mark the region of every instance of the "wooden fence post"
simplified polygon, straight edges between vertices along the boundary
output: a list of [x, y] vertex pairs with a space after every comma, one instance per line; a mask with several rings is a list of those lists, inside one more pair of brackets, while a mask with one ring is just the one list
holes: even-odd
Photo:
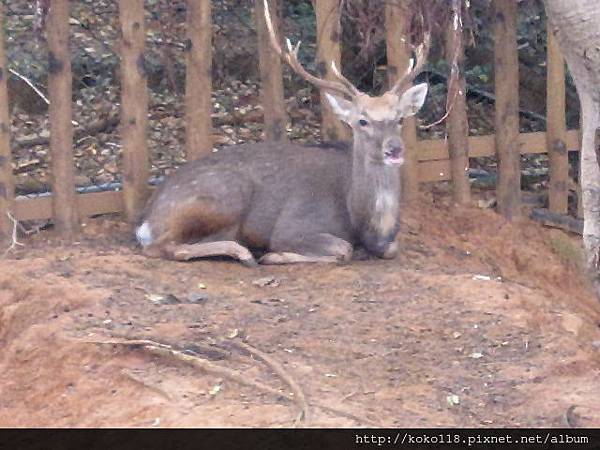
[[[264, 0], [255, 0], [255, 21], [258, 41], [259, 61], [259, 67], [261, 82], [261, 102], [264, 113], [265, 135], [268, 140], [279, 141], [286, 140], [286, 117], [281, 60], [271, 46], [265, 19]], [[279, 1], [271, 0], [270, 5], [271, 18], [275, 29], [279, 29]]]
[[548, 25], [547, 36], [547, 130], [546, 134], [549, 159], [549, 210], [555, 213], [564, 214], [568, 213], [568, 179], [569, 175], [568, 150], [566, 144], [566, 99], [565, 76], [565, 63], [557, 41]]
[[211, 0], [188, 0], [186, 23], [188, 40], [187, 45], [186, 92], [185, 98], [186, 116], [186, 147], [188, 160], [196, 159], [210, 153], [213, 147], [212, 134], [212, 32], [212, 25]]
[[[449, 106], [451, 108], [447, 121], [447, 128], [454, 203], [465, 205], [470, 203], [471, 197], [469, 180], [467, 171], [469, 164], [469, 145], [468, 140], [469, 132], [466, 97], [466, 84], [464, 68], [464, 46], [461, 26], [457, 32], [454, 27], [455, 22], [450, 19], [446, 32], [446, 57], [452, 72], [456, 72], [458, 77], [455, 82], [455, 86], [448, 86], [448, 98], [453, 104]], [[457, 5], [460, 9], [462, 1]], [[456, 66], [452, 65], [456, 60]], [[459, 14], [460, 10], [454, 13]]]
[[8, 97], [7, 81], [9, 76], [5, 53], [4, 24], [4, 6], [0, 2], [0, 236], [10, 236], [12, 231], [13, 223], [9, 215], [10, 213], [14, 217], [14, 191], [11, 150], [10, 141], [10, 119]]
[[[412, 15], [412, 2], [404, 0], [390, 0], [385, 3], [385, 12], [388, 83], [391, 86], [408, 65], [413, 53], [410, 44], [410, 23]], [[418, 157], [416, 121], [413, 116], [404, 120], [402, 131], [403, 138], [406, 148], [405, 162], [401, 168], [402, 194], [403, 199], [409, 201], [415, 198], [419, 190], [419, 164]]]
[[72, 86], [71, 57], [69, 49], [69, 0], [51, 0], [47, 21], [49, 56], [49, 69], [48, 81], [49, 95], [50, 143], [52, 178], [52, 191], [54, 222], [57, 230], [66, 237], [70, 237], [79, 229], [79, 221], [74, 173], [73, 136], [72, 121]]
[[580, 109], [580, 117], [578, 135], [579, 162], [577, 171], [578, 175], [576, 180], [578, 189], [577, 192], [577, 218], [584, 219], [583, 200], [583, 194], [581, 186], [581, 171], [580, 167], [581, 155], [581, 151], [583, 144], [583, 115]]
[[121, 126], [124, 175], [123, 179], [125, 214], [128, 222], [135, 222], [139, 217], [147, 197], [148, 190], [149, 164], [146, 138], [147, 130], [148, 98], [144, 56], [145, 41], [144, 12], [144, 0], [119, 0], [119, 17], [122, 35], [121, 45]]
[[519, 135], [519, 74], [516, 24], [517, 4], [515, 0], [494, 0], [494, 56], [495, 78], [495, 141], [498, 160], [498, 182], [497, 189], [498, 211], [510, 220], [518, 218], [520, 214], [520, 151], [518, 139]]
[[[314, 1], [317, 26], [317, 72], [318, 76], [331, 80], [336, 79], [331, 68], [331, 64], [333, 61], [341, 72], [341, 33], [339, 0], [318, 0]], [[321, 91], [320, 96], [321, 101], [322, 127], [321, 133], [324, 140], [334, 141], [339, 140], [348, 140], [350, 135], [349, 131], [332, 112], [328, 102], [325, 97], [325, 92]]]

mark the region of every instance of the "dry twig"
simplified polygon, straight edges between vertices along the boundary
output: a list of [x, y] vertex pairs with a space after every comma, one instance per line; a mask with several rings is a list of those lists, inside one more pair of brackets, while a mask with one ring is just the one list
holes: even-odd
[[252, 346], [242, 341], [236, 340], [237, 341], [232, 341], [235, 345], [243, 349], [262, 360], [266, 364], [290, 387], [300, 408], [299, 414], [296, 420], [296, 425], [303, 421], [308, 423], [309, 419], [309, 410], [305, 395], [298, 383], [284, 370], [283, 367], [268, 355]]
[[[33, 82], [23, 75], [13, 69], [9, 69], [9, 72], [16, 76], [28, 85], [47, 105], [51, 104], [49, 100], [44, 94]], [[73, 120], [71, 120], [72, 125], [77, 126], [80, 124]]]
[[461, 76], [459, 64], [460, 57], [463, 47], [462, 1], [458, 0], [452, 0], [452, 18], [453, 30], [456, 35], [457, 43], [455, 47], [454, 53], [450, 62], [450, 75], [448, 79], [448, 83], [446, 105], [446, 112], [441, 118], [430, 124], [418, 126], [420, 129], [425, 130], [429, 129], [441, 123], [447, 119], [455, 105], [458, 94], [465, 95], [459, 88], [459, 80]]
[[18, 246], [24, 246], [24, 244], [18, 241], [18, 237], [17, 232], [19, 225], [18, 221], [14, 217], [11, 213], [12, 212], [7, 211], [6, 213], [9, 218], [13, 223], [13, 226], [11, 238], [11, 243], [9, 247], [4, 251], [3, 256], [6, 256], [9, 252], [13, 250]]
[[43, 92], [30, 80], [26, 77], [13, 69], [9, 69], [9, 72], [16, 76], [28, 85], [48, 106], [50, 103], [49, 99], [45, 96]]
[[159, 394], [171, 402], [172, 400], [171, 396], [166, 392], [158, 387], [154, 385], [150, 384], [130, 371], [125, 369], [120, 372], [130, 379], [146, 388], [151, 390]]

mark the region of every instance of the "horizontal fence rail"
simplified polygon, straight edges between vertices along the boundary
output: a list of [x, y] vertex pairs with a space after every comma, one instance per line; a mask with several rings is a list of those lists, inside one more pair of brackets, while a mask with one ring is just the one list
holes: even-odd
[[[447, 140], [424, 140], [418, 141], [418, 147], [419, 163], [418, 167], [419, 181], [425, 183], [451, 180], [450, 161], [448, 157], [448, 144]], [[124, 212], [123, 192], [119, 191], [107, 191], [105, 192], [84, 193], [77, 196], [79, 210], [82, 217], [88, 217], [103, 214]], [[43, 196], [33, 197], [20, 196], [16, 200], [15, 212], [17, 220], [43, 220], [52, 218], [52, 211], [51, 194], [44, 194]], [[545, 132], [520, 133], [519, 142], [521, 154], [541, 154], [547, 152]], [[495, 142], [494, 135], [469, 137], [469, 157], [488, 157], [495, 156]], [[577, 151], [579, 147], [579, 130], [571, 130], [566, 133], [567, 148], [572, 151]]]

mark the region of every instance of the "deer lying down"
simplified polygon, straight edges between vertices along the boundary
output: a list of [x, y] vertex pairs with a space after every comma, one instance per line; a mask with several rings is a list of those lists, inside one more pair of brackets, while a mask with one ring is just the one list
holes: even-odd
[[[326, 93], [326, 97], [337, 117], [350, 126], [353, 132], [353, 145], [350, 151], [331, 146], [309, 147], [285, 143], [262, 143], [231, 146], [182, 167], [158, 188], [146, 207], [142, 224], [137, 228], [136, 236], [147, 254], [178, 260], [215, 256], [229, 256], [249, 265], [256, 264], [249, 247], [268, 251], [258, 261], [263, 264], [347, 261], [352, 257], [353, 245], [360, 244], [370, 253], [381, 258], [393, 258], [397, 251], [396, 237], [399, 227], [399, 200], [400, 190], [399, 167], [403, 162], [404, 146], [399, 134], [403, 118], [414, 115], [422, 106], [427, 92], [426, 83], [410, 87], [422, 64], [421, 58], [390, 90], [379, 97], [371, 97], [359, 91], [336, 70], [339, 81], [322, 80], [306, 72], [297, 60], [298, 46], [293, 47], [288, 43], [288, 51], [283, 53], [270, 27], [272, 45], [295, 71], [320, 88], [348, 97]], [[429, 48], [427, 38], [416, 55], [422, 56]]]

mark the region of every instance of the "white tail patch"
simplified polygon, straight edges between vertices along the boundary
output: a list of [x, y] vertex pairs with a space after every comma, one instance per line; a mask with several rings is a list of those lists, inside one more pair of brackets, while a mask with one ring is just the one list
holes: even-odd
[[136, 237], [138, 241], [141, 245], [145, 247], [151, 244], [153, 239], [150, 226], [146, 221], [141, 226], [136, 229]]

